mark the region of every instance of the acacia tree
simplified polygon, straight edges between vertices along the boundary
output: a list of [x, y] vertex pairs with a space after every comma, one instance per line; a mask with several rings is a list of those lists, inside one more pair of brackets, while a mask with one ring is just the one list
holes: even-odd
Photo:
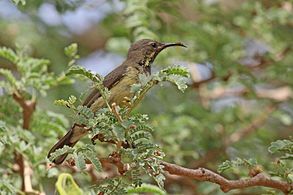
[[[42, 100], [47, 98], [46, 92], [53, 87], [72, 83], [72, 78], [88, 78], [100, 91], [106, 103], [109, 91], [102, 86], [102, 77], [87, 70], [78, 65], [77, 45], [73, 44], [65, 49], [65, 54], [69, 57], [68, 68], [64, 67], [65, 75], [55, 76], [47, 70], [50, 61], [28, 57], [24, 49], [12, 50], [2, 46], [0, 53], [4, 65], [0, 72], [4, 79], [0, 82], [3, 89], [1, 112], [1, 163], [0, 170], [3, 175], [0, 185], [4, 192], [15, 194], [18, 190], [27, 193], [52, 193], [53, 183], [59, 194], [85, 193], [114, 194], [148, 192], [160, 194], [169, 193], [200, 194], [215, 194], [232, 190], [241, 193], [290, 193], [292, 189], [292, 118], [292, 53], [291, 49], [292, 5], [291, 1], [239, 1], [239, 4], [219, 3], [210, 4], [203, 1], [188, 1], [184, 2], [143, 0], [137, 1], [125, 0], [125, 10], [105, 17], [100, 26], [109, 31], [111, 38], [106, 40], [108, 50], [125, 53], [130, 42], [142, 38], [150, 38], [162, 40], [179, 40], [188, 45], [188, 49], [183, 52], [168, 51], [168, 56], [162, 56], [157, 60], [157, 64], [173, 64], [174, 60], [180, 65], [187, 65], [187, 69], [178, 66], [162, 67], [150, 77], [141, 76], [140, 83], [132, 87], [136, 95], [131, 102], [133, 106], [142, 101], [138, 109], [132, 111], [132, 106], [128, 111], [111, 104], [94, 114], [86, 107], [78, 106], [79, 99], [72, 95], [64, 100], [57, 100], [56, 104], [63, 105], [73, 120], [85, 125], [89, 130], [89, 138], [80, 143], [74, 148], [65, 147], [55, 152], [52, 158], [68, 152], [72, 155], [62, 166], [52, 166], [45, 157], [49, 148], [66, 130], [69, 124], [64, 116], [48, 110], [52, 104], [44, 106]], [[189, 85], [185, 93], [177, 93], [173, 86], [153, 87], [164, 81], [173, 83], [182, 91]], [[22, 8], [24, 12], [36, 9], [41, 3], [28, 3]], [[57, 5], [63, 11], [69, 8], [69, 4]], [[189, 80], [183, 79], [190, 74]], [[5, 23], [1, 23], [3, 27], [5, 33]]]

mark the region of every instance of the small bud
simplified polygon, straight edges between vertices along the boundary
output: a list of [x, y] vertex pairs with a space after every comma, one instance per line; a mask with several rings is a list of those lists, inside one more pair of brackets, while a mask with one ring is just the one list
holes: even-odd
[[131, 129], [135, 129], [136, 127], [137, 126], [133, 124], [128, 127]]
[[249, 175], [250, 177], [254, 177], [260, 173], [263, 172], [262, 166], [261, 165], [258, 165], [254, 166], [251, 170], [250, 168]]

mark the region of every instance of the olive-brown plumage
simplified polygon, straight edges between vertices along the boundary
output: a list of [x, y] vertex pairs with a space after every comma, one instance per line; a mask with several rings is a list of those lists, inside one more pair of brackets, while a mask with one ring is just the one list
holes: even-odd
[[[186, 47], [181, 43], [162, 43], [152, 40], [144, 39], [133, 43], [128, 51], [127, 59], [119, 66], [111, 72], [106, 76], [103, 83], [110, 91], [109, 104], [115, 103], [121, 107], [125, 107], [129, 104], [124, 103], [126, 99], [131, 99], [135, 95], [131, 93], [131, 86], [139, 81], [139, 75], [144, 73], [145, 74], [151, 74], [151, 66], [150, 66], [155, 59], [158, 54], [164, 49], [168, 47], [175, 46], [181, 46]], [[65, 145], [72, 147], [84, 136], [87, 134], [87, 130], [82, 127], [82, 124], [77, 124], [75, 123], [67, 133], [67, 134], [60, 139], [51, 149], [48, 154], [48, 158], [55, 151], [61, 148]], [[93, 89], [92, 91], [83, 102], [83, 105], [89, 107], [94, 112], [105, 106], [101, 95], [97, 89]], [[60, 164], [67, 158], [67, 154], [58, 157], [52, 161], [56, 164]]]

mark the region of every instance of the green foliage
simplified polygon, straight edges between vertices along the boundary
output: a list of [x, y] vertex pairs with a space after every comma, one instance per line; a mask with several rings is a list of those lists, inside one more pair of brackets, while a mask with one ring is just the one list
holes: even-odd
[[66, 153], [73, 153], [74, 149], [68, 146], [64, 146], [63, 148], [57, 150], [53, 153], [52, 154], [49, 159], [50, 160], [52, 160]]
[[292, 160], [293, 158], [293, 141], [291, 140], [278, 140], [276, 141], [271, 143], [271, 145], [268, 149], [270, 153], [276, 153], [278, 152], [283, 153], [283, 156], [281, 156], [281, 159], [285, 159]]
[[148, 77], [145, 75], [140, 75], [140, 83], [132, 85], [132, 91], [135, 92], [135, 95], [131, 102], [134, 108], [142, 99], [148, 91], [149, 89], [163, 81], [167, 81], [176, 85], [179, 90], [183, 92], [187, 87], [187, 82], [186, 78], [190, 76], [187, 70], [181, 67], [176, 66], [174, 67], [169, 67], [158, 72]]
[[[22, 156], [25, 162], [29, 160], [29, 167], [33, 170], [32, 175], [34, 179], [39, 180], [47, 178], [46, 164], [45, 157], [48, 151], [48, 147], [55, 142], [58, 133], [62, 134], [68, 125], [67, 119], [62, 115], [49, 111], [43, 110], [37, 106], [28, 107], [38, 101], [39, 95], [45, 95], [49, 89], [57, 85], [67, 83], [71, 81], [63, 76], [65, 75], [57, 76], [52, 73], [48, 72], [49, 60], [33, 58], [26, 55], [24, 50], [19, 50], [15, 52], [11, 49], [0, 47], [0, 57], [9, 61], [12, 65], [8, 69], [0, 68], [0, 74], [5, 78], [1, 82], [1, 87], [4, 93], [0, 95], [0, 99], [3, 104], [0, 109], [0, 147], [1, 145], [0, 153], [1, 159], [0, 168], [0, 172], [4, 179], [1, 183], [1, 191], [11, 194], [14, 194], [21, 189], [21, 175], [12, 167], [21, 166], [20, 161], [18, 156]], [[27, 113], [31, 114], [32, 118], [28, 117]], [[43, 188], [42, 183], [37, 186]], [[14, 66], [17, 70], [12, 70]], [[25, 126], [25, 120], [28, 125]], [[73, 101], [72, 97], [69, 102]]]
[[70, 83], [70, 80], [64, 77], [64, 75], [56, 76], [52, 73], [48, 73], [48, 69], [49, 61], [44, 59], [40, 59], [32, 58], [26, 55], [24, 50], [20, 50], [15, 52], [11, 49], [4, 47], [0, 47], [0, 57], [4, 58], [4, 59], [8, 60], [16, 66], [18, 74], [21, 79], [17, 79], [9, 69], [0, 69], [0, 75], [3, 75], [7, 81], [2, 81], [0, 86], [4, 88], [8, 93], [12, 94], [13, 92], [30, 91], [31, 95], [36, 96], [37, 93], [40, 93], [42, 95], [46, 95], [46, 91], [51, 88], [59, 84], [65, 84]]
[[287, 163], [281, 160], [280, 160], [276, 162], [273, 167], [274, 167], [271, 171], [270, 169], [270, 173], [272, 176], [276, 176], [281, 178], [290, 183], [293, 183], [293, 177], [292, 179], [293, 173], [292, 175], [293, 170], [292, 165], [289, 164], [291, 163]]
[[81, 75], [89, 79], [93, 82], [95, 86], [99, 91], [105, 101], [107, 102], [108, 96], [109, 98], [109, 93], [108, 89], [103, 86], [103, 78], [99, 74], [95, 74], [91, 72], [80, 66], [76, 65], [75, 66], [71, 66], [66, 74], [67, 76], [74, 75]]
[[72, 65], [76, 64], [76, 60], [80, 59], [79, 58], [79, 56], [77, 52], [78, 52], [78, 45], [76, 43], [72, 43], [72, 44], [68, 46], [64, 49], [65, 55], [71, 60], [68, 62], [68, 66], [72, 66]]
[[118, 178], [114, 179], [108, 179], [104, 180], [104, 182], [97, 187], [93, 187], [94, 191], [98, 191], [100, 193], [104, 193], [102, 194], [109, 195], [111, 194], [115, 195], [126, 194], [126, 192], [127, 192], [125, 188], [127, 185], [121, 178]]
[[[163, 182], [165, 178], [163, 174], [163, 170], [160, 161], [164, 155], [159, 146], [153, 143], [152, 135], [153, 129], [147, 124], [148, 116], [143, 114], [129, 115], [131, 110], [146, 93], [150, 89], [155, 85], [164, 81], [168, 81], [177, 85], [178, 89], [183, 90], [187, 87], [186, 80], [181, 78], [188, 77], [188, 71], [179, 67], [170, 67], [148, 77], [141, 75], [141, 82], [134, 87], [138, 88], [132, 101], [132, 107], [128, 109], [117, 108], [117, 114], [108, 104], [107, 108], [98, 110], [95, 114], [90, 108], [83, 106], [74, 106], [76, 99], [75, 97], [70, 97], [69, 100], [59, 100], [55, 103], [71, 108], [72, 112], [76, 113], [75, 122], [82, 125], [91, 130], [91, 136], [92, 140], [96, 135], [102, 135], [104, 141], [110, 141], [116, 145], [116, 149], [109, 156], [115, 154], [119, 154], [123, 163], [129, 163], [130, 169], [126, 173], [134, 186], [140, 186], [142, 183], [141, 176], [147, 174], [151, 176], [162, 189], [164, 184]], [[85, 159], [91, 160], [98, 172], [102, 169], [99, 161], [96, 157], [96, 151], [92, 146], [86, 145], [86, 146], [74, 149], [65, 146], [65, 147], [54, 152], [50, 158], [51, 160], [65, 153], [72, 153], [74, 157], [77, 166], [80, 171], [86, 169]], [[109, 93], [102, 83], [102, 77], [76, 65], [69, 68], [67, 75], [82, 75], [94, 82], [106, 101]], [[113, 180], [109, 180], [109, 183], [105, 184], [109, 190], [113, 186], [118, 189], [121, 182], [113, 182]], [[118, 143], [126, 143], [132, 147], [125, 148], [121, 147]], [[101, 192], [107, 193], [102, 186], [96, 189]], [[175, 75], [177, 79], [173, 79]]]
[[64, 99], [56, 100], [55, 99], [54, 104], [61, 106], [64, 106], [70, 108], [75, 108], [75, 107], [74, 105], [77, 99], [75, 96], [71, 95], [68, 99], [69, 100], [62, 100]]
[[166, 195], [166, 192], [162, 190], [156, 186], [148, 184], [142, 184], [140, 187], [132, 188], [127, 189], [127, 194], [131, 194], [129, 195], [140, 193], [152, 193], [154, 195]]
[[13, 185], [13, 184], [10, 180], [10, 182], [6, 180], [2, 179], [0, 181], [0, 188], [3, 193], [4, 191], [9, 194], [16, 194], [17, 192], [17, 191]]
[[127, 28], [131, 30], [131, 33], [134, 40], [139, 40], [145, 38], [156, 39], [158, 38], [155, 33], [152, 32], [150, 26], [148, 25], [148, 21], [150, 21], [153, 17], [154, 19], [153, 13], [148, 8], [148, 6], [150, 2], [147, 0], [125, 0], [126, 5], [126, 9], [124, 10], [125, 18], [126, 16], [125, 23], [127, 27]]
[[[84, 162], [92, 162], [98, 176], [103, 175], [99, 158], [108, 157], [114, 154], [119, 154], [128, 170], [122, 177], [102, 181], [100, 186], [91, 187], [96, 181], [90, 182], [86, 170], [76, 171], [72, 174], [85, 193], [105, 192], [107, 194], [120, 194], [139, 185], [141, 190], [146, 183], [152, 183], [154, 179], [162, 186], [161, 168], [158, 163], [161, 159], [191, 168], [202, 166], [215, 170], [224, 161], [220, 168], [228, 179], [237, 179], [241, 176], [247, 177], [247, 169], [252, 170], [260, 166], [264, 172], [279, 180], [292, 183], [292, 141], [290, 137], [292, 126], [292, 89], [293, 84], [292, 69], [293, 54], [292, 45], [292, 0], [258, 1], [203, 1], [193, 0], [187, 1], [123, 0], [118, 9], [116, 1], [106, 1], [101, 4], [97, 1], [56, 1], [47, 3], [58, 11], [71, 14], [80, 13], [80, 8], [105, 14], [98, 24], [90, 21], [93, 25], [84, 32], [77, 34], [63, 24], [47, 25], [39, 16], [39, 8], [45, 1], [12, 0], [24, 15], [26, 19], [18, 19], [17, 14], [0, 18], [0, 43], [5, 46], [0, 49], [0, 142], [0, 173], [2, 177], [0, 183], [1, 193], [12, 194], [21, 193], [21, 178], [17, 172], [14, 155], [16, 151], [22, 154], [29, 163], [33, 171], [33, 189], [52, 192], [53, 184], [60, 173], [69, 170], [63, 167], [53, 167], [48, 170], [45, 158], [50, 147], [64, 134], [69, 123], [66, 117], [74, 114], [73, 120], [86, 125], [90, 130], [89, 138], [101, 133], [107, 143], [93, 145], [87, 140], [78, 144], [70, 153], [69, 157], [77, 158], [79, 169], [84, 169]], [[180, 41], [189, 46], [187, 50], [171, 49], [162, 52], [152, 66], [153, 76], [140, 75], [140, 83], [131, 87], [137, 96], [131, 101], [132, 107], [128, 110], [117, 107], [116, 115], [110, 106], [95, 113], [82, 106], [78, 106], [80, 89], [89, 90], [80, 83], [71, 87], [57, 87], [63, 83], [69, 83], [69, 78], [63, 73], [54, 76], [50, 71], [59, 73], [69, 67], [68, 75], [89, 78], [101, 92], [106, 102], [109, 92], [102, 86], [103, 78], [78, 66], [79, 61], [78, 48], [84, 57], [98, 48], [125, 55], [132, 41], [143, 38], [150, 38], [165, 42], [175, 42]], [[171, 180], [167, 179], [165, 189], [168, 194], [194, 193], [199, 194], [223, 194], [217, 185], [206, 182], [198, 182], [195, 189], [190, 185], [184, 185], [186, 180]], [[22, 109], [11, 95], [16, 91], [27, 101], [37, 102], [28, 133], [22, 127]], [[169, 84], [162, 87], [152, 87], [165, 81], [171, 82], [181, 90], [186, 89], [185, 80], [187, 75], [174, 67], [167, 68], [167, 73], [156, 71], [169, 64], [181, 64], [185, 63], [192, 76], [188, 83], [193, 85], [182, 94]], [[260, 187], [239, 190], [234, 193], [253, 194], [274, 193]], [[71, 97], [65, 100], [57, 100], [56, 104], [66, 106], [67, 110], [59, 108], [66, 116], [54, 112], [53, 99]], [[214, 78], [208, 79], [207, 73], [194, 64], [207, 64], [211, 64], [203, 67], [212, 71]], [[29, 50], [7, 48], [17, 44]], [[110, 5], [114, 6], [110, 13], [101, 10]], [[143, 102], [131, 113], [132, 108], [144, 98]], [[274, 104], [274, 112], [267, 112], [267, 108]], [[129, 144], [129, 148], [118, 147], [121, 143]], [[78, 42], [80, 45], [72, 44], [64, 49], [69, 42]], [[255, 159], [256, 165], [251, 161], [245, 159]], [[209, 80], [202, 83], [202, 79]], [[148, 164], [153, 165], [147, 169]]]
[[276, 160], [278, 161], [274, 163], [274, 169], [270, 171], [271, 175], [280, 177], [284, 179], [290, 183], [293, 183], [293, 168], [291, 163], [290, 165], [290, 161], [292, 161], [293, 157], [293, 144], [292, 140], [278, 140], [276, 141], [271, 143], [270, 148], [269, 146], [268, 150], [270, 153], [274, 153], [281, 154], [280, 159], [281, 160]]
[[[102, 166], [100, 161], [99, 160], [96, 155], [96, 151], [94, 150], [91, 150], [87, 151], [84, 153], [86, 157], [94, 166], [97, 171], [101, 171], [102, 170]], [[87, 147], [87, 149], [89, 148], [91, 147]]]
[[27, 5], [26, 4], [26, 0], [12, 0], [13, 3], [17, 5], [21, 4], [23, 6]]
[[219, 172], [221, 173], [229, 169], [233, 168], [246, 167], [251, 168], [257, 165], [257, 163], [254, 159], [250, 159], [246, 160], [246, 159], [237, 158], [237, 159], [230, 161], [231, 160], [227, 160], [220, 165], [219, 164], [218, 171]]

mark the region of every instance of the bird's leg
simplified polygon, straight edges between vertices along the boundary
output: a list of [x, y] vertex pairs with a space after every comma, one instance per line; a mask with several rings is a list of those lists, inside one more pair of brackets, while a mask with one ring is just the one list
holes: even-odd
[[115, 102], [113, 104], [112, 102], [111, 109], [112, 113], [113, 113], [119, 122], [120, 123], [124, 122], [123, 121], [123, 120], [120, 114], [119, 113], [118, 109], [117, 111], [117, 106]]
[[128, 97], [124, 97], [123, 100], [124, 98], [123, 103], [126, 107], [131, 108], [132, 106], [131, 99]]

